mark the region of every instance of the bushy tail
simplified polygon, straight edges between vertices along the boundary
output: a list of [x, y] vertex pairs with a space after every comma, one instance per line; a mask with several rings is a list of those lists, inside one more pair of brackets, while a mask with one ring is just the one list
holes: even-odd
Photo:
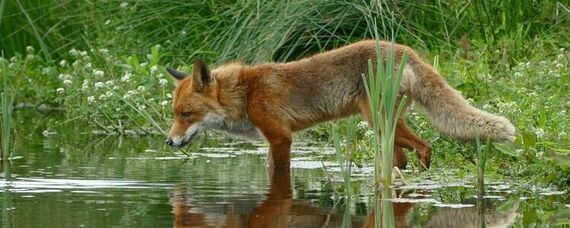
[[495, 115], [476, 108], [472, 106], [455, 90], [449, 86], [446, 82], [430, 65], [423, 63], [419, 60], [410, 62], [412, 72], [406, 70], [403, 82], [411, 93], [414, 101], [425, 107], [433, 124], [443, 133], [452, 137], [465, 140], [474, 140], [478, 134], [482, 140], [489, 138], [496, 141], [501, 141], [512, 142], [515, 138], [515, 128], [512, 123], [504, 117]]

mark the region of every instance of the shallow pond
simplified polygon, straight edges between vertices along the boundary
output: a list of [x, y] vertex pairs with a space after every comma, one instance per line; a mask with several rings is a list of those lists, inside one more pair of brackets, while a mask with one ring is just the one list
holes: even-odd
[[[250, 142], [222, 139], [208, 139], [200, 150], [187, 156], [162, 145], [163, 137], [137, 137], [95, 136], [80, 126], [46, 129], [46, 123], [57, 126], [57, 117], [20, 112], [16, 112], [16, 142], [9, 174], [3, 173], [0, 182], [0, 186], [3, 208], [0, 219], [3, 227], [261, 227], [340, 227], [346, 206], [341, 175], [332, 149], [322, 144], [299, 140], [293, 147], [292, 170], [276, 172], [269, 178], [264, 165], [266, 144], [262, 142]], [[526, 226], [546, 224], [570, 224], [570, 198], [567, 190], [537, 188], [528, 183], [488, 180], [486, 197], [477, 201], [474, 176], [458, 176], [448, 167], [434, 167], [427, 173], [404, 173], [407, 184], [399, 183], [394, 190], [396, 198], [392, 199], [397, 227], [475, 227], [480, 220], [488, 226]], [[372, 206], [373, 193], [371, 184], [372, 166], [355, 168], [353, 186], [355, 194], [349, 206], [352, 212], [351, 222], [354, 227], [373, 225]]]

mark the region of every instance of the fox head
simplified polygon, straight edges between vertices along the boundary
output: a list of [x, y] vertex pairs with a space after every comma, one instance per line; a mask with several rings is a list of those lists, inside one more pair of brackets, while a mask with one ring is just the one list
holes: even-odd
[[188, 144], [200, 131], [220, 127], [223, 123], [224, 117], [221, 106], [218, 101], [218, 86], [216, 81], [208, 67], [202, 60], [198, 60], [193, 65], [193, 74], [189, 75], [183, 72], [177, 71], [170, 68], [166, 68], [169, 74], [173, 76], [178, 82], [173, 97], [172, 107], [174, 120], [165, 143], [174, 147], [182, 147]]

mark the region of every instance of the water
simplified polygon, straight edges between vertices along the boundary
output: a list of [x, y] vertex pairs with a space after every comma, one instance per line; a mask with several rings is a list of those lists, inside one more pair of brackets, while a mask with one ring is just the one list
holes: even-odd
[[[280, 171], [268, 174], [264, 165], [266, 144], [262, 142], [247, 142], [232, 140], [208, 140], [200, 151], [186, 155], [163, 146], [161, 137], [105, 137], [83, 132], [82, 126], [47, 128], [48, 122], [50, 126], [62, 126], [54, 122], [57, 118], [19, 111], [16, 123], [18, 130], [13, 162], [9, 176], [1, 176], [0, 185], [3, 208], [0, 220], [3, 227], [259, 227], [340, 227], [345, 207], [341, 177], [332, 149], [319, 143], [302, 141], [295, 144], [291, 171]], [[447, 167], [439, 169], [435, 168], [428, 174], [405, 173], [407, 185], [400, 184], [393, 190], [397, 198], [393, 199], [396, 226], [445, 227], [473, 227], [482, 221], [488, 226], [522, 226], [570, 223], [570, 198], [567, 190], [535, 188], [531, 185], [489, 180], [486, 197], [478, 201], [474, 187], [475, 177], [469, 176], [458, 177]], [[373, 225], [371, 176], [373, 169], [369, 166], [354, 169], [354, 194], [350, 206], [352, 212], [351, 223], [356, 227]]]

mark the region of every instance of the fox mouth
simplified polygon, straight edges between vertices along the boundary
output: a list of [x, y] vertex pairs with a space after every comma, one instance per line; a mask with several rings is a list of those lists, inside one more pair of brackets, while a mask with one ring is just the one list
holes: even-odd
[[198, 133], [198, 131], [195, 132], [191, 135], [178, 146], [176, 147], [181, 148], [185, 146], [191, 142]]
[[198, 133], [198, 130], [191, 135], [185, 139], [184, 139], [178, 144], [177, 144], [173, 142], [168, 142], [170, 140], [167, 140], [167, 145], [168, 144], [173, 147], [177, 148], [181, 148], [189, 144], [194, 138]]

